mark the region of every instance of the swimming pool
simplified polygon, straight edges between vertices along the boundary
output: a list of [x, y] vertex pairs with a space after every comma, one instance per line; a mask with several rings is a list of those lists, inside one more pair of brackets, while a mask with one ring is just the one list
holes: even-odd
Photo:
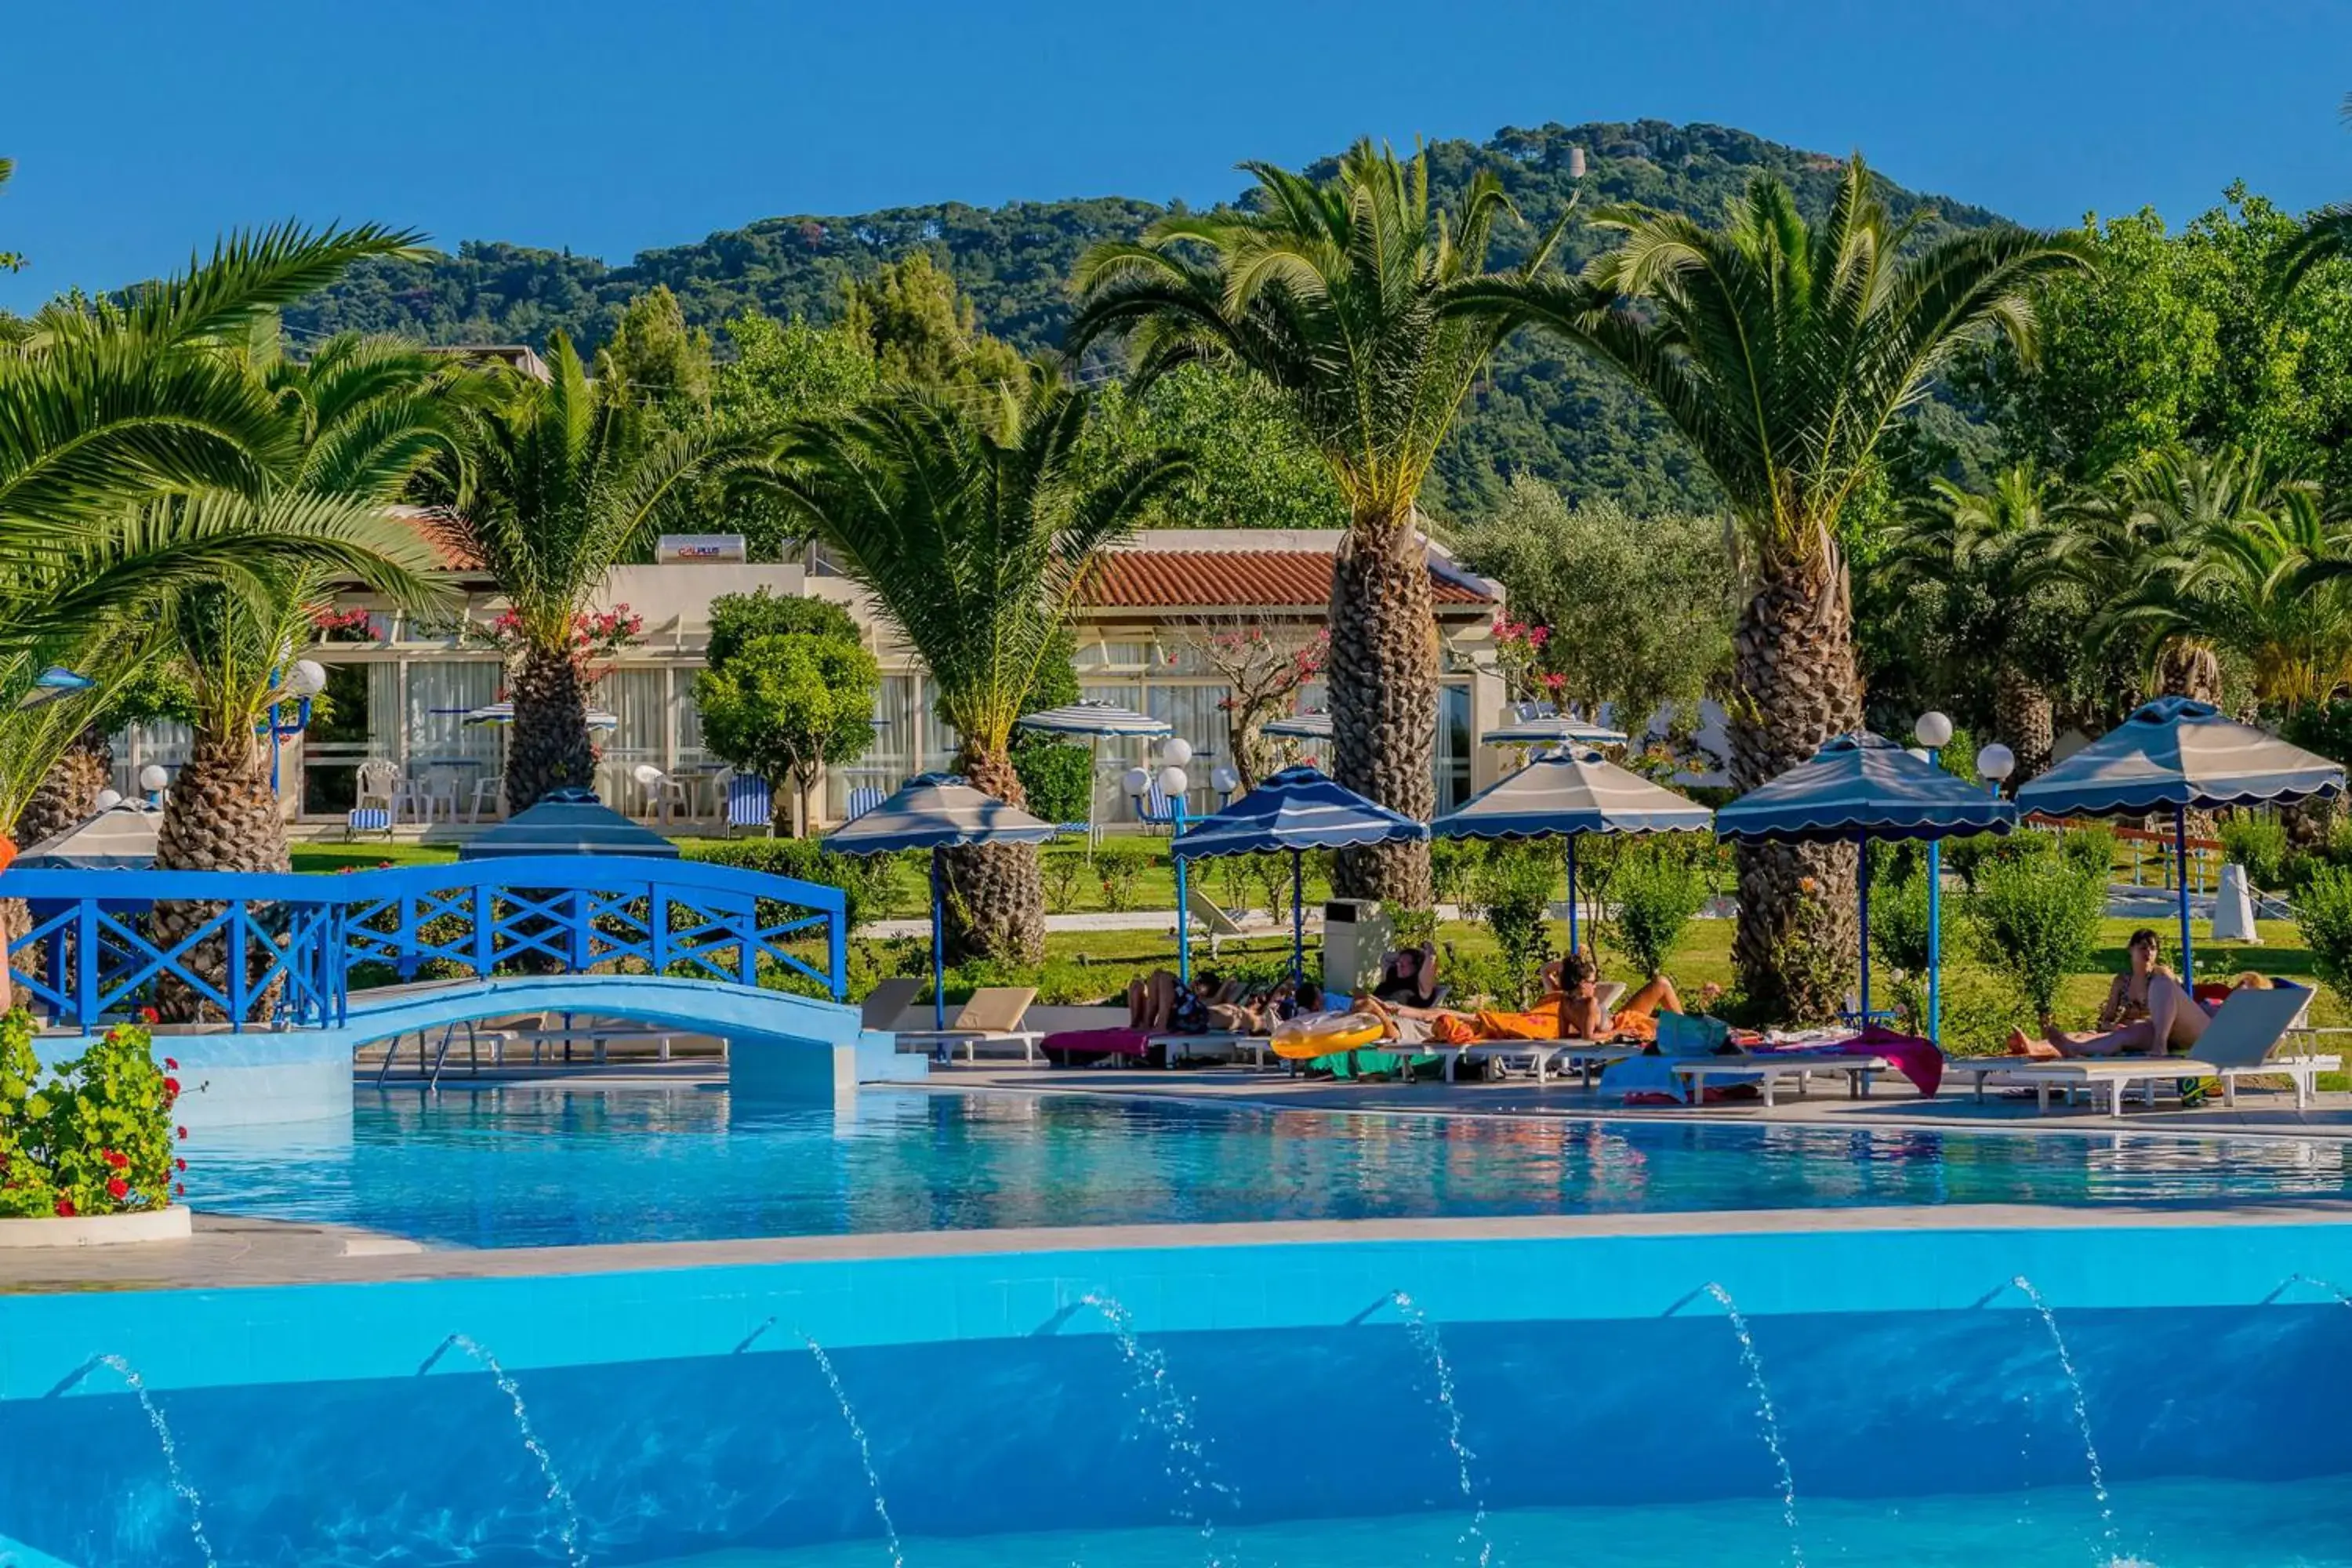
[[697, 1564], [730, 1568], [1384, 1568], [1403, 1563], [1655, 1568], [1695, 1563], [2312, 1568], [2352, 1559], [2352, 1424], [2344, 1421], [2352, 1312], [2314, 1279], [2352, 1273], [2352, 1226], [2151, 1224], [2144, 1217], [2078, 1226], [1369, 1242], [1098, 1247], [1081, 1231], [1069, 1249], [216, 1291], [0, 1299], [0, 1533], [28, 1564]]
[[850, 1110], [739, 1110], [723, 1091], [506, 1088], [441, 1095], [363, 1092], [352, 1122], [210, 1131], [190, 1145], [189, 1196], [200, 1209], [366, 1226], [441, 1244], [489, 1247], [1091, 1225], [2028, 1203], [2070, 1206], [2340, 1197], [2352, 1191], [2352, 1163], [2342, 1142], [2275, 1138], [2217, 1140], [2130, 1133], [2041, 1135], [1566, 1119], [1357, 1114], [1011, 1093], [866, 1091]]

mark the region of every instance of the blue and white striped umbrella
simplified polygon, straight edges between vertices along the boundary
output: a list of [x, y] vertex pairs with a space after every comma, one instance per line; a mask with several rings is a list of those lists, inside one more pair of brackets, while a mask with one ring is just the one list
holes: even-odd
[[1055, 837], [1061, 829], [973, 786], [956, 774], [927, 773], [912, 778], [882, 803], [825, 836], [821, 846], [831, 852], [863, 855], [919, 849], [931, 851], [932, 931], [935, 1029], [945, 1029], [943, 937], [945, 879], [940, 854], [947, 848], [986, 844], [1038, 844]]
[[2193, 956], [2187, 870], [2187, 810], [2218, 808], [2341, 795], [2346, 785], [2343, 766], [2254, 728], [2228, 719], [2210, 703], [2173, 695], [2145, 703], [2115, 729], [2016, 791], [2019, 808], [2055, 816], [2132, 815], [2168, 809], [2174, 819], [2179, 891], [2179, 928], [2183, 979], [2193, 982]]
[[1034, 732], [1089, 737], [1161, 737], [1173, 732], [1169, 722], [1106, 700], [1087, 698], [1076, 702], [1027, 715], [1016, 721], [1015, 728]]
[[[1938, 840], [1948, 836], [2011, 832], [2017, 821], [2017, 807], [1877, 734], [1865, 731], [1835, 736], [1821, 745], [1812, 757], [1716, 811], [1717, 835], [1745, 842], [1831, 842], [1888, 838]], [[1860, 918], [1860, 1018], [1865, 1026], [1870, 1019], [1869, 867], [1866, 852], [1861, 858], [1857, 885]], [[1931, 900], [1930, 993], [1939, 993], [1940, 911]]]
[[[465, 711], [461, 721], [467, 726], [512, 724], [514, 718], [514, 709], [511, 700], [496, 702]], [[617, 717], [607, 711], [591, 707], [586, 713], [587, 728], [601, 730], [617, 730], [619, 722]]]
[[1343, 787], [1312, 766], [1297, 765], [1276, 772], [1255, 788], [1171, 840], [1171, 855], [1182, 860], [1270, 851], [1288, 851], [1293, 857], [1294, 928], [1294, 978], [1303, 963], [1303, 853], [1307, 850], [1427, 839], [1430, 827]]
[[1539, 757], [1431, 825], [1433, 834], [1439, 837], [1531, 838], [1586, 834], [1640, 834], [1706, 829], [1715, 819], [1708, 808], [1607, 761], [1593, 751], [1573, 748]]
[[1622, 744], [1629, 739], [1626, 733], [1595, 723], [1590, 723], [1565, 715], [1520, 720], [1482, 733], [1481, 742], [1487, 745], [1601, 744]]
[[2220, 713], [2210, 703], [2168, 696], [2144, 704], [2117, 727], [2016, 791], [2020, 808], [2053, 816], [2134, 815], [2171, 808], [2217, 808], [2336, 795], [2346, 788], [2343, 766]]
[[1580, 836], [1705, 830], [1714, 815], [1701, 805], [1609, 762], [1591, 750], [1573, 747], [1541, 756], [1431, 825], [1436, 837], [1512, 838], [1563, 837], [1569, 900], [1570, 950], [1577, 952], [1580, 941], [1576, 846]]
[[1864, 838], [1937, 838], [1958, 835], [2009, 832], [2015, 825], [2018, 808], [1873, 732], [1835, 735], [1819, 747], [1813, 757], [1717, 810], [1714, 822], [1718, 835], [1742, 841], [1849, 841]]
[[1270, 721], [1261, 726], [1261, 732], [1267, 735], [1294, 739], [1328, 741], [1332, 737], [1331, 721], [1328, 712], [1314, 712], [1293, 715]]

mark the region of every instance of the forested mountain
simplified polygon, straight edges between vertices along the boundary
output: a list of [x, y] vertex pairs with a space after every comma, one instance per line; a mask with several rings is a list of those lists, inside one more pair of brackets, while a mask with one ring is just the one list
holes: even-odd
[[[558, 327], [590, 350], [608, 337], [629, 297], [659, 282], [675, 290], [691, 321], [715, 327], [745, 310], [825, 321], [839, 310], [844, 282], [918, 248], [928, 248], [973, 300], [981, 326], [1025, 348], [1055, 345], [1070, 304], [1066, 282], [1077, 256], [1098, 239], [1131, 236], [1167, 208], [1130, 198], [1097, 197], [981, 208], [950, 202], [849, 216], [803, 215], [770, 218], [691, 244], [645, 252], [628, 266], [490, 241], [466, 241], [455, 255], [425, 263], [370, 262], [289, 317], [291, 327], [316, 333], [349, 328], [420, 333], [435, 341], [541, 342]], [[1610, 497], [1636, 510], [1712, 504], [1711, 486], [1646, 405], [1576, 355], [1524, 338], [1506, 348], [1462, 420], [1424, 503], [1442, 515], [1484, 510], [1513, 474], [1527, 473], [1560, 485], [1573, 499]], [[1645, 121], [1504, 131], [1485, 144], [1449, 140], [1430, 146], [1432, 184], [1449, 203], [1479, 168], [1498, 172], [1528, 222], [1502, 233], [1496, 260], [1505, 264], [1580, 191], [1584, 207], [1630, 200], [1714, 217], [1759, 169], [1780, 173], [1811, 213], [1826, 208], [1841, 163], [1725, 127]], [[1888, 200], [1898, 216], [1932, 205], [1936, 225], [1972, 226], [1998, 221], [1988, 210], [1895, 190]], [[1572, 226], [1563, 250], [1571, 268], [1610, 242], [1607, 234]], [[1574, 149], [1584, 153], [1584, 175], [1570, 174]]]

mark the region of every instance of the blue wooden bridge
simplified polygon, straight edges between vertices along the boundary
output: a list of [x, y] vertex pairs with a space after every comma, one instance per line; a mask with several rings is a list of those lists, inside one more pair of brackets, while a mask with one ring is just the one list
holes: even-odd
[[730, 1043], [730, 1079], [738, 1089], [810, 1092], [909, 1073], [887, 1037], [864, 1034], [845, 998], [846, 903], [840, 889], [706, 862], [619, 857], [532, 857], [381, 868], [328, 875], [41, 869], [0, 873], [0, 896], [26, 900], [31, 927], [7, 942], [16, 1000], [46, 1018], [45, 1056], [73, 1055], [80, 1035], [156, 1009], [207, 1020], [196, 1032], [165, 1032], [157, 1047], [182, 1060], [190, 1116], [217, 1124], [347, 1112], [353, 1056], [359, 1047], [525, 1013], [555, 1012], [719, 1036]]

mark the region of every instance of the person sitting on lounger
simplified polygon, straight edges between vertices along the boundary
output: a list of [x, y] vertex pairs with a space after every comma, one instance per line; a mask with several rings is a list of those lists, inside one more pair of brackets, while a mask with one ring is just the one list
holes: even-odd
[[1393, 951], [1384, 961], [1381, 977], [1370, 994], [1388, 1008], [1401, 1008], [1413, 1014], [1433, 1011], [1437, 991], [1434, 944]]
[[[2033, 1038], [2021, 1029], [2012, 1032], [2008, 1043], [2013, 1054], [2042, 1058], [2082, 1058], [2192, 1050], [2217, 1008], [2198, 1001], [2158, 959], [2158, 939], [2151, 929], [2135, 931], [2127, 943], [2128, 970], [2115, 978], [2093, 1032], [2070, 1034], [2046, 1020], [2042, 1038]], [[2251, 973], [2240, 976], [2231, 988], [2268, 988], [2267, 978]]]
[[1654, 975], [1612, 1013], [1603, 1006], [1598, 997], [1599, 975], [1592, 963], [1581, 953], [1570, 953], [1558, 963], [1559, 1038], [1600, 1041], [1628, 1033], [1654, 1037], [1656, 1016], [1661, 1012], [1679, 1014], [1685, 1011], [1672, 981], [1664, 974]]

